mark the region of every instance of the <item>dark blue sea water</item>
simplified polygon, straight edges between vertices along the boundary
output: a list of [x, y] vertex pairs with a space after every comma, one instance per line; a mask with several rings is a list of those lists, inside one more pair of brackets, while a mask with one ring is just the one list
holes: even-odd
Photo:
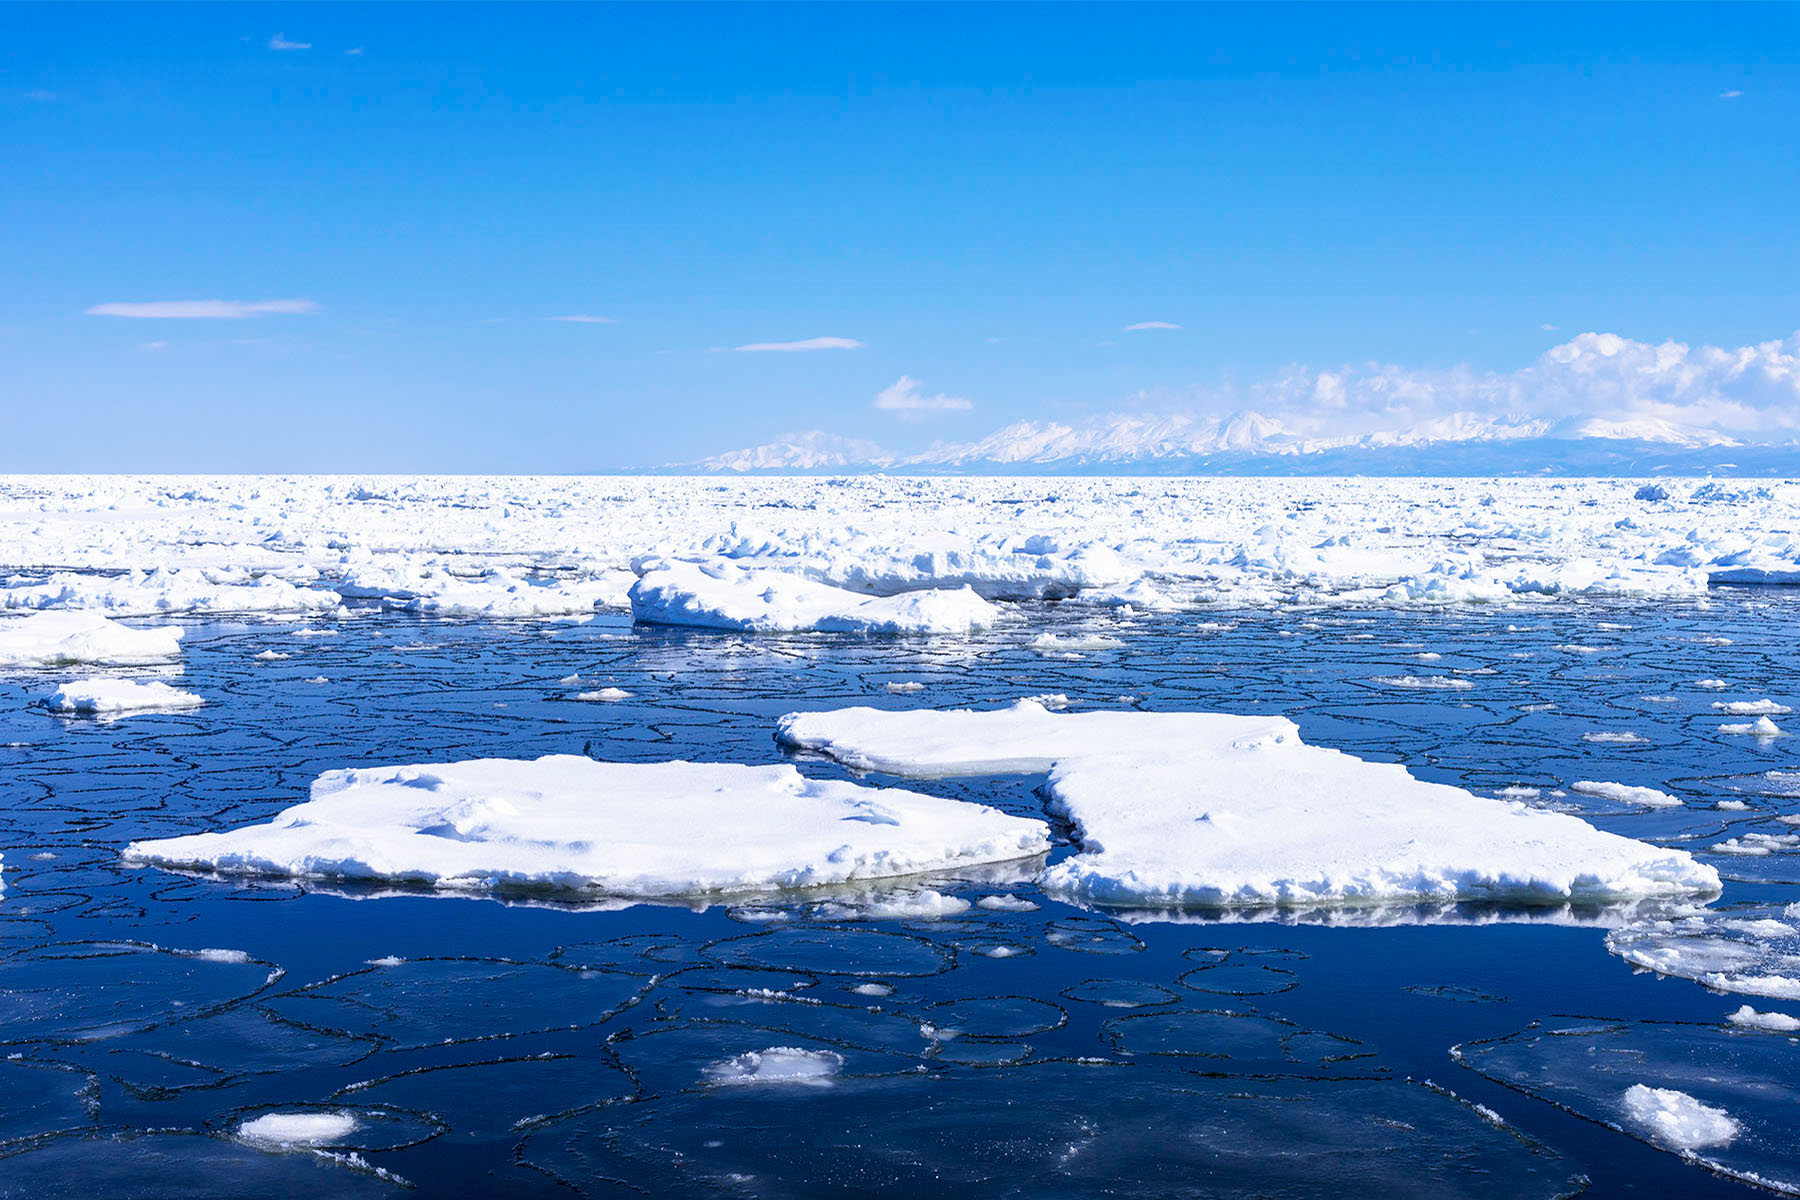
[[[365, 613], [313, 638], [287, 623], [191, 623], [180, 684], [210, 701], [199, 711], [106, 722], [49, 717], [33, 701], [73, 671], [0, 680], [0, 1196], [476, 1195], [987, 1196], [1728, 1196], [1754, 1191], [1616, 1128], [1613, 1092], [1702, 1070], [1731, 1085], [1749, 1134], [1727, 1165], [1800, 1184], [1800, 1143], [1786, 1139], [1800, 1098], [1800, 1049], [1790, 1037], [1734, 1030], [1723, 1018], [1746, 999], [1633, 970], [1603, 946], [1618, 913], [1573, 913], [1564, 925], [1498, 911], [1151, 916], [1070, 908], [1014, 877], [932, 883], [966, 899], [1009, 892], [1039, 906], [934, 920], [835, 920], [817, 897], [793, 895], [745, 907], [574, 907], [545, 896], [499, 901], [182, 875], [120, 864], [127, 841], [254, 822], [301, 800], [318, 772], [354, 765], [578, 752], [613, 760], [775, 761], [774, 719], [797, 708], [990, 704], [1050, 692], [1085, 706], [1289, 714], [1309, 739], [1482, 792], [1527, 786], [1617, 832], [1699, 848], [1800, 809], [1793, 741], [1719, 734], [1719, 699], [1796, 700], [1800, 603], [1780, 591], [1718, 590], [1707, 603], [1565, 603], [1432, 614], [1320, 610], [1141, 617], [1121, 648], [1056, 659], [1028, 649], [1038, 631], [1079, 632], [1091, 616], [1072, 606], [1025, 607], [1027, 622], [968, 643], [839, 637], [751, 638], [635, 628], [619, 617], [579, 625], [424, 622], [399, 613]], [[844, 1065], [829, 1086], [718, 1086], [707, 1067], [770, 1046], [833, 1051]], [[268, 1111], [353, 1113], [358, 1126], [325, 1153], [255, 1149], [232, 1135]], [[1800, 900], [1800, 857], [1711, 858], [1730, 878], [1721, 906]], [[1685, 807], [1647, 810], [1552, 792], [1582, 778], [1672, 790]], [[1032, 779], [1010, 778], [906, 785], [1038, 813]], [[572, 701], [569, 674], [634, 693], [613, 705]], [[1442, 673], [1474, 686], [1426, 691], [1373, 681]]]

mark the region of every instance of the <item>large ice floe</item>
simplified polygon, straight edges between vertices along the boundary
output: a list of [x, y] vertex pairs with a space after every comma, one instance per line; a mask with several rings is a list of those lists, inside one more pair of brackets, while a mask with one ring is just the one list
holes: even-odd
[[729, 563], [696, 564], [676, 562], [657, 565], [647, 570], [628, 592], [634, 617], [638, 622], [753, 632], [850, 632], [900, 634], [968, 633], [991, 627], [998, 611], [971, 588], [912, 591], [892, 596], [872, 597], [779, 571], [745, 568]]
[[1579, 903], [1718, 892], [1718, 873], [1688, 854], [1600, 831], [1582, 820], [1415, 779], [1400, 765], [1370, 762], [1303, 742], [1294, 723], [1282, 717], [1186, 713], [1098, 712], [1059, 715], [1028, 699], [1003, 710], [891, 712], [865, 708], [788, 715], [779, 722], [778, 741], [792, 749], [821, 753], [853, 768], [919, 778], [1048, 773], [1044, 791], [1050, 811], [1069, 820], [1078, 853], [1051, 866], [1039, 880], [1047, 889], [1102, 904], [1159, 908], [1401, 901]]
[[[1697, 597], [1711, 584], [1800, 582], [1800, 483], [1662, 482], [1648, 494], [1634, 480], [986, 478], [400, 477], [219, 477], [13, 476], [0, 481], [0, 609], [85, 609], [115, 615], [242, 612], [328, 614], [340, 604], [379, 605], [445, 616], [540, 618], [627, 607], [634, 563], [779, 573], [773, 584], [789, 590], [810, 582], [871, 599], [972, 589], [987, 602], [1059, 599], [1140, 609], [1304, 603], [1429, 606], [1607, 596]], [[758, 605], [730, 619], [792, 623]], [[873, 616], [839, 613], [848, 602], [833, 596], [829, 612], [857, 624]], [[707, 597], [685, 602], [707, 610], [718, 576], [707, 575]]]
[[72, 664], [141, 665], [161, 662], [178, 656], [184, 631], [176, 626], [137, 630], [91, 612], [39, 612], [17, 617], [0, 616], [0, 666], [52, 666]]
[[313, 784], [311, 800], [287, 809], [265, 824], [130, 844], [125, 853], [130, 860], [185, 868], [337, 880], [402, 882], [456, 889], [517, 888], [573, 889], [631, 898], [681, 897], [827, 885], [928, 873], [1031, 857], [1049, 849], [1046, 825], [971, 803], [845, 782], [807, 780], [791, 765], [754, 766], [676, 762], [624, 765], [559, 754], [534, 760], [484, 759], [436, 765], [377, 767], [326, 772]]

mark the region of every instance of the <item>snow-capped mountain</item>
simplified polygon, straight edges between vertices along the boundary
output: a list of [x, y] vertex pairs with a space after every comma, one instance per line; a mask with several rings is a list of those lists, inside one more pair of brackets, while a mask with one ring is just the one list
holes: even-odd
[[1019, 421], [971, 442], [941, 442], [916, 455], [895, 454], [872, 443], [811, 432], [705, 460], [694, 467], [709, 472], [880, 470], [925, 473], [1088, 473], [1108, 471], [1155, 473], [1450, 473], [1511, 474], [1646, 473], [1653, 470], [1742, 470], [1755, 473], [1800, 473], [1800, 449], [1795, 446], [1746, 446], [1716, 431], [1686, 427], [1664, 419], [1506, 419], [1459, 412], [1407, 428], [1343, 436], [1309, 436], [1264, 413], [1243, 411], [1221, 417], [1114, 413], [1079, 422]]

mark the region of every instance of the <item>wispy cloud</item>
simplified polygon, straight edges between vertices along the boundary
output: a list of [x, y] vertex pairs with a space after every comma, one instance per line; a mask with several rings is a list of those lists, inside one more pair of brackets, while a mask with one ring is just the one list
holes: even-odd
[[313, 44], [287, 40], [284, 33], [275, 33], [267, 43], [269, 49], [277, 51], [290, 51], [309, 50]]
[[109, 302], [93, 306], [86, 310], [87, 315], [119, 317], [141, 319], [245, 319], [267, 315], [309, 315], [319, 311], [319, 305], [308, 299], [278, 299], [257, 301], [202, 300], [139, 302]]
[[543, 319], [551, 321], [582, 324], [593, 324], [610, 325], [618, 323], [616, 318], [601, 315], [583, 314], [571, 314], [547, 317]]
[[1134, 332], [1164, 330], [1182, 330], [1182, 325], [1163, 321], [1145, 321], [1126, 325], [1122, 328], [1121, 332]]
[[943, 394], [924, 394], [921, 382], [903, 374], [896, 382], [880, 392], [874, 400], [874, 408], [913, 414], [929, 411], [967, 411], [974, 407], [968, 398]]
[[357, 46], [345, 50], [343, 54], [351, 56], [361, 56], [366, 52], [363, 46]]
[[169, 344], [166, 340], [155, 340], [143, 343], [141, 348], [147, 351], [160, 351], [167, 348]]
[[1733, 100], [1741, 97], [1744, 93], [1739, 89], [1731, 89], [1721, 93], [1719, 98], [1725, 100]]
[[816, 337], [797, 341], [755, 343], [737, 346], [735, 350], [745, 352], [801, 352], [831, 350], [849, 350], [863, 348], [865, 343], [855, 339], [839, 337]]
[[1552, 332], [1557, 331], [1559, 327], [1556, 324], [1545, 322], [1540, 324], [1540, 330], [1547, 332]]
[[40, 102], [48, 102], [56, 99], [56, 93], [46, 89], [39, 88], [30, 90], [25, 93], [27, 99]]

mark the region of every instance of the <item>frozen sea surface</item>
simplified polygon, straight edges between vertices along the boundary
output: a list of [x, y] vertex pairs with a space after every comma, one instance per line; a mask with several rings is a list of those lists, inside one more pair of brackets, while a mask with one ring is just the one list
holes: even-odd
[[[1781, 995], [1800, 930], [1800, 770], [1793, 739], [1722, 734], [1720, 703], [1796, 705], [1800, 601], [1784, 589], [1721, 586], [1651, 599], [1589, 595], [1482, 605], [1213, 603], [1203, 612], [1015, 599], [994, 629], [956, 636], [766, 635], [636, 625], [610, 607], [585, 621], [435, 615], [424, 607], [344, 596], [350, 609], [229, 617], [203, 611], [128, 623], [183, 628], [178, 655], [129, 666], [8, 664], [0, 682], [0, 1196], [323, 1194], [885, 1196], [1529, 1196], [1742, 1195], [1800, 1184], [1794, 1124], [1800, 1049], [1780, 1020], [1732, 1020], [1749, 999], [1758, 1014], [1800, 1015], [1800, 994]], [[1027, 696], [1066, 697], [1068, 711], [1207, 712], [1292, 719], [1307, 744], [1408, 767], [1418, 779], [1581, 817], [1602, 830], [1693, 853], [1725, 879], [1717, 901], [1107, 908], [1038, 886], [1043, 862], [1008, 863], [709, 903], [572, 902], [554, 890], [446, 895], [421, 887], [183, 873], [126, 861], [126, 844], [266, 823], [329, 771], [562, 755], [631, 763], [777, 763], [776, 722], [793, 710], [997, 708]], [[901, 779], [804, 756], [790, 760], [806, 779], [912, 791], [1044, 820], [1043, 775]], [[101, 720], [46, 711], [61, 683], [98, 677], [169, 683], [205, 706]], [[1052, 823], [1051, 869], [1073, 856], [1068, 829]], [[1455, 679], [1468, 687], [1392, 685], [1407, 677]], [[76, 520], [47, 495], [47, 529]]]

